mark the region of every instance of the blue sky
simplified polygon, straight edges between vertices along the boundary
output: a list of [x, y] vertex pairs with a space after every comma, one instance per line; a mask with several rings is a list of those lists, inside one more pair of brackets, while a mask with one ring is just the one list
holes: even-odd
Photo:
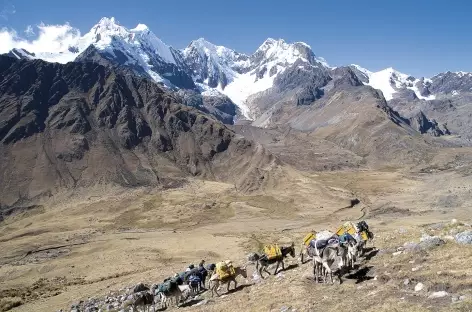
[[107, 0], [80, 0], [76, 1], [58, 0], [0, 0], [0, 28], [7, 27], [16, 30], [21, 36], [28, 25], [69, 23], [85, 34], [102, 16], [114, 17], [123, 25], [130, 28], [141, 22], [148, 25], [153, 32], [165, 42], [177, 48], [183, 48], [193, 39], [203, 37], [216, 44], [226, 46], [241, 52], [252, 53], [267, 37], [282, 38], [288, 41], [303, 41], [311, 45], [314, 53], [325, 58], [333, 66], [355, 63], [374, 71], [390, 67], [415, 76], [430, 76], [443, 71], [472, 71], [472, 60], [470, 53], [472, 46], [472, 20], [470, 16], [472, 4], [467, 1], [382, 0], [276, 1], [257, 0], [247, 1], [182, 0], [178, 1], [144, 0], [115, 1]]

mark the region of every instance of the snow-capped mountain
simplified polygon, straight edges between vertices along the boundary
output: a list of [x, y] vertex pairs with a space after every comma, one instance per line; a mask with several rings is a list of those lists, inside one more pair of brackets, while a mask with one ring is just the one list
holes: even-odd
[[429, 100], [435, 99], [435, 95], [429, 93], [428, 87], [431, 85], [432, 80], [423, 78], [417, 79], [413, 77], [395, 70], [391, 67], [377, 72], [372, 72], [358, 65], [352, 64], [351, 67], [355, 69], [364, 84], [372, 86], [373, 88], [381, 90], [387, 102], [406, 90], [411, 90], [418, 99]]
[[[387, 101], [430, 101], [440, 98], [472, 92], [472, 74], [461, 72], [450, 72], [438, 74], [430, 79], [422, 78], [418, 79], [390, 68], [375, 72], [370, 71], [357, 65], [351, 65], [347, 67], [330, 67], [324, 59], [315, 55], [310, 46], [302, 42], [288, 43], [281, 39], [268, 39], [251, 55], [239, 53], [229, 48], [215, 45], [201, 38], [193, 41], [183, 50], [177, 50], [167, 45], [161, 40], [144, 24], [139, 24], [134, 28], [129, 29], [121, 25], [113, 18], [103, 18], [84, 35], [76, 34], [68, 39], [67, 43], [56, 45], [53, 51], [27, 51], [23, 49], [14, 49], [8, 54], [17, 58], [40, 58], [47, 61], [64, 63], [72, 61], [93, 61], [107, 65], [125, 68], [139, 75], [146, 76], [174, 90], [182, 90], [181, 95], [186, 103], [211, 113], [224, 122], [232, 120], [236, 113], [234, 103], [245, 119], [256, 120], [263, 115], [269, 116], [282, 105], [277, 103], [291, 103], [297, 105], [308, 105], [321, 98], [336, 84], [346, 82], [350, 85], [364, 84], [380, 90]], [[263, 122], [258, 121], [254, 123], [266, 125], [270, 118], [265, 118]]]
[[430, 92], [434, 93], [438, 93], [449, 94], [453, 96], [457, 96], [461, 93], [467, 92], [472, 92], [472, 73], [468, 72], [451, 72], [450, 71], [436, 75], [431, 78], [431, 83], [428, 87]]
[[101, 57], [115, 65], [131, 67], [136, 73], [145, 75], [169, 87], [175, 87], [189, 89], [196, 89], [194, 82], [187, 72], [181, 52], [165, 44], [144, 24], [139, 24], [134, 28], [128, 29], [118, 24], [114, 17], [108, 18], [104, 17], [83, 36], [77, 36], [76, 41], [66, 47], [62, 46], [60, 50], [46, 52], [28, 51], [21, 49], [14, 49], [9, 54], [18, 58], [39, 58], [50, 62], [67, 63], [75, 60], [80, 61], [91, 60], [99, 62]]
[[[86, 60], [97, 60], [97, 57], [101, 57], [118, 65], [131, 67], [135, 72], [148, 76], [157, 82], [159, 82], [169, 87], [175, 87], [187, 89], [195, 89], [195, 86], [190, 76], [186, 73], [184, 61], [180, 52], [164, 44], [145, 24], [138, 24], [134, 29], [128, 29], [118, 24], [114, 18], [102, 18], [99, 23], [80, 39], [75, 49], [81, 53], [76, 59], [81, 61]], [[94, 48], [92, 52], [84, 53], [91, 45]]]
[[295, 63], [299, 62], [299, 66], [305, 65], [318, 67], [328, 67], [323, 58], [317, 58], [308, 45], [302, 42], [288, 43], [281, 39], [277, 40], [269, 38], [251, 55], [242, 54], [222, 46], [217, 46], [203, 39], [192, 41], [189, 46], [181, 52], [193, 78], [206, 94], [219, 92], [228, 96], [233, 102], [237, 104], [244, 116], [249, 119], [253, 119], [254, 115], [249, 106], [248, 99], [249, 97], [274, 87], [274, 80], [278, 77]]
[[36, 58], [35, 54], [29, 52], [24, 49], [20, 48], [14, 48], [6, 55], [19, 59], [34, 59]]
[[236, 73], [241, 72], [248, 67], [250, 63], [247, 55], [236, 52], [228, 48], [221, 46], [217, 46], [209, 42], [202, 38], [191, 42], [189, 46], [185, 48], [182, 52], [185, 62], [192, 76], [196, 82], [211, 88], [224, 89], [228, 83], [234, 80]]

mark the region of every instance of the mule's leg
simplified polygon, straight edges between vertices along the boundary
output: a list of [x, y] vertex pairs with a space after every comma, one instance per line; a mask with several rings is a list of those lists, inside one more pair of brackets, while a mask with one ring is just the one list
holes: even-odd
[[264, 269], [264, 271], [268, 273], [270, 275], [272, 274], [270, 273], [267, 266], [265, 266]]
[[282, 266], [282, 271], [286, 271], [285, 270], [284, 260], [282, 258], [281, 262]]
[[274, 274], [275, 276], [277, 274], [277, 270], [278, 270], [280, 263], [280, 261], [277, 261], [277, 263]]
[[215, 281], [214, 286], [213, 284], [213, 288], [215, 293], [218, 297], [220, 296], [218, 292], [218, 290], [220, 283], [219, 281]]
[[267, 266], [268, 265], [263, 264], [265, 265], [261, 264], [260, 271], [261, 278], [263, 278], [262, 275], [262, 271], [266, 272], [269, 276], [270, 275], [272, 274], [268, 271]]
[[313, 264], [312, 262], [313, 267], [313, 271], [315, 283], [319, 282], [318, 281], [317, 272], [318, 274], [317, 269], [317, 264], [315, 260], [313, 258]]
[[325, 270], [325, 284], [327, 281], [327, 274], [329, 274], [331, 278], [331, 282], [332, 280], [332, 273], [329, 265], [326, 261], [322, 261], [324, 262], [322, 263]]
[[339, 280], [340, 286], [343, 282], [342, 279], [342, 275], [340, 271], [339, 271], [337, 275]]
[[209, 283], [209, 289], [211, 293], [211, 297], [215, 296], [214, 295], [214, 282], [210, 280]]

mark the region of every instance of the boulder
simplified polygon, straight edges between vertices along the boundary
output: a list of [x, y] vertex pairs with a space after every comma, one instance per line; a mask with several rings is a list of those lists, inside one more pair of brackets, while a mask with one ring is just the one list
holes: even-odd
[[420, 282], [415, 286], [414, 290], [415, 288], [415, 292], [418, 292], [424, 289], [424, 284]]
[[406, 242], [403, 247], [404, 250], [407, 251], [416, 251], [420, 249], [420, 247], [418, 243], [412, 242]]
[[445, 244], [445, 241], [439, 237], [437, 236], [432, 236], [425, 234], [423, 234], [418, 245], [420, 249], [425, 250], [437, 247], [442, 245]]
[[465, 231], [455, 235], [455, 239], [457, 243], [462, 244], [472, 245], [472, 231]]
[[428, 298], [432, 299], [441, 298], [445, 297], [449, 295], [450, 294], [445, 291], [437, 291], [439, 292], [434, 292], [430, 294]]

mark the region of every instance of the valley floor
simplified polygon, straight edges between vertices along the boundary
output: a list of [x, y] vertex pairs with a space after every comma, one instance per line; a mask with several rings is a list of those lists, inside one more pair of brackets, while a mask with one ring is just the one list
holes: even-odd
[[[335, 229], [344, 221], [366, 219], [376, 235], [375, 244], [381, 251], [370, 260], [359, 264], [358, 273], [341, 285], [316, 285], [309, 278], [310, 264], [299, 264], [297, 259], [288, 259], [289, 270], [250, 286], [243, 286], [235, 292], [223, 297], [210, 299], [208, 294], [203, 295], [206, 304], [184, 307], [180, 309], [191, 311], [314, 311], [322, 308], [325, 312], [349, 308], [371, 311], [422, 311], [439, 310], [472, 311], [472, 306], [465, 300], [453, 305], [451, 295], [472, 295], [472, 273], [467, 262], [472, 255], [472, 247], [461, 246], [449, 241], [444, 245], [427, 252], [391, 256], [398, 246], [410, 241], [418, 242], [422, 232], [429, 231], [427, 225], [448, 222], [454, 218], [470, 224], [472, 181], [470, 177], [447, 171], [431, 173], [406, 174], [396, 170], [374, 171], [345, 171], [310, 174], [286, 169], [283, 182], [268, 192], [249, 195], [239, 194], [231, 184], [194, 180], [180, 188], [168, 190], [140, 189], [102, 189], [80, 194], [58, 196], [20, 214], [8, 218], [0, 224], [0, 311], [17, 304], [13, 311], [68, 311], [72, 303], [92, 297], [104, 296], [142, 282], [151, 284], [160, 282], [175, 272], [180, 272], [189, 264], [205, 259], [207, 263], [230, 259], [239, 264], [245, 264], [247, 253], [258, 250], [264, 243], [296, 244], [297, 252], [303, 236], [310, 230]], [[428, 295], [436, 290], [446, 290], [451, 296], [429, 300]], [[420, 281], [427, 285], [429, 292], [414, 292], [413, 287]], [[360, 204], [348, 209], [350, 201], [357, 198]], [[249, 278], [240, 281], [243, 285], [255, 282]]]

